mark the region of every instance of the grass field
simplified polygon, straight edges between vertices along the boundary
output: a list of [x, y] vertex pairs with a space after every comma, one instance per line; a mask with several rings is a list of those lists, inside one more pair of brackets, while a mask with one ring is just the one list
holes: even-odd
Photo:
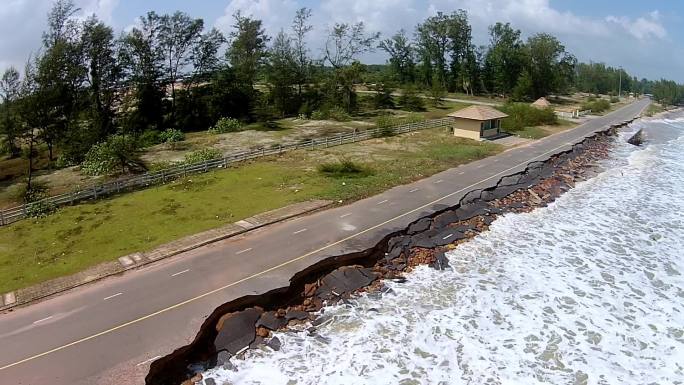
[[[494, 144], [455, 138], [442, 129], [432, 129], [389, 138], [377, 139], [331, 148], [324, 151], [298, 151], [246, 164], [239, 167], [197, 175], [165, 185], [86, 204], [63, 208], [47, 218], [22, 221], [0, 229], [0, 293], [27, 286], [53, 278], [77, 272], [91, 266], [137, 251], [144, 251], [178, 238], [233, 222], [264, 211], [315, 198], [349, 201], [378, 193], [394, 186], [410, 182], [457, 165], [497, 153], [502, 149]], [[362, 164], [369, 171], [361, 176], [328, 176], [318, 170], [321, 164], [347, 160]]]
[[514, 134], [519, 136], [523, 138], [532, 139], [540, 139], [550, 135], [570, 129], [576, 127], [577, 123], [563, 119], [559, 119], [558, 124], [554, 125], [533, 126], [529, 127], [525, 127], [523, 130], [515, 131]]

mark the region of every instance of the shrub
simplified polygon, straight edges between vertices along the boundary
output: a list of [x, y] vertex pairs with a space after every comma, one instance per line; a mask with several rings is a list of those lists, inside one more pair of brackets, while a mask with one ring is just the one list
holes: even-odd
[[139, 164], [137, 157], [138, 143], [132, 136], [116, 134], [111, 136], [104, 142], [96, 144], [86, 153], [85, 158], [81, 165], [81, 170], [88, 175], [103, 175], [114, 171], [117, 167], [121, 167], [121, 171], [124, 172], [133, 165]]
[[379, 128], [394, 127], [405, 124], [414, 123], [425, 121], [425, 117], [419, 114], [408, 114], [400, 117], [388, 115], [384, 116], [381, 116], [376, 119], [376, 124]]
[[330, 108], [319, 110], [313, 111], [311, 114], [311, 119], [316, 120], [328, 120], [343, 121], [347, 121], [351, 120], [351, 116], [339, 106], [335, 106]]
[[610, 99], [610, 103], [617, 103], [621, 100], [616, 96], [612, 96]]
[[500, 109], [505, 113], [509, 115], [509, 117], [505, 118], [502, 123], [502, 128], [509, 131], [519, 131], [531, 126], [550, 125], [554, 125], [558, 123], [557, 117], [553, 109], [551, 108], [538, 109], [526, 103], [508, 103]]
[[424, 100], [418, 96], [414, 87], [408, 85], [403, 91], [399, 99], [399, 103], [404, 110], [416, 112], [419, 111], [423, 111], [425, 108]]
[[143, 148], [149, 147], [163, 142], [161, 141], [159, 131], [149, 129], [142, 132], [138, 137], [138, 142], [140, 147]]
[[232, 132], [237, 132], [241, 130], [243, 126], [239, 120], [233, 118], [227, 117], [229, 118], [221, 118], [214, 126], [210, 127], [208, 131], [213, 134], [220, 134]]
[[384, 84], [382, 84], [375, 88], [375, 92], [377, 92], [373, 95], [372, 102], [374, 109], [394, 109], [395, 107], [394, 100], [392, 96], [393, 89]]
[[367, 167], [356, 163], [348, 159], [337, 162], [326, 163], [319, 165], [318, 170], [322, 173], [327, 176], [338, 178], [347, 177], [363, 177], [372, 175], [372, 171]]
[[222, 153], [218, 149], [208, 148], [198, 150], [185, 155], [185, 163], [190, 164], [198, 163], [219, 158], [222, 157]]
[[159, 134], [159, 138], [162, 142], [167, 143], [173, 143], [182, 141], [186, 138], [183, 132], [177, 129], [170, 128], [163, 131]]
[[34, 182], [31, 187], [31, 189], [25, 189], [24, 194], [24, 199], [26, 203], [26, 216], [34, 218], [41, 218], [49, 215], [56, 211], [57, 207], [54, 203], [44, 200], [49, 197], [47, 185], [42, 183]]
[[374, 138], [390, 137], [396, 135], [396, 131], [394, 130], [394, 126], [385, 126], [383, 127], [379, 127], [379, 130], [375, 133], [373, 135]]
[[592, 112], [599, 113], [607, 110], [610, 109], [610, 102], [606, 100], [602, 99], [600, 99], [592, 102], [588, 102], [583, 104], [582, 106], [582, 110], [591, 110]]
[[311, 119], [314, 120], [325, 120], [326, 118], [326, 116], [323, 111], [320, 110], [316, 110], [311, 113]]

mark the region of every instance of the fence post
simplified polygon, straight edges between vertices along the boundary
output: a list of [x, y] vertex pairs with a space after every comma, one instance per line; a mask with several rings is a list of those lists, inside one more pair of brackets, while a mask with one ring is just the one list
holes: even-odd
[[4, 210], [0, 210], [0, 226], [4, 226], [6, 224], [5, 221], [4, 214]]
[[165, 174], [163, 168], [161, 171], [161, 176], [162, 184], [166, 182]]
[[204, 164], [204, 172], [207, 172], [208, 170], [208, 161], [205, 161]]
[[328, 145], [328, 138], [326, 135], [325, 140], [325, 146], [327, 149]]
[[97, 186], [95, 186], [94, 185], [93, 190], [94, 199], [97, 199]]

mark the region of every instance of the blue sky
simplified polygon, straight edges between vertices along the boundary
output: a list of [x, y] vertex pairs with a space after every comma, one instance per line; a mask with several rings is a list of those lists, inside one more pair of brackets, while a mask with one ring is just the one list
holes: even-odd
[[[238, 9], [264, 21], [267, 31], [272, 34], [289, 25], [296, 9], [305, 6], [313, 10], [315, 27], [310, 43], [314, 54], [319, 54], [324, 42], [326, 27], [336, 22], [364, 21], [370, 29], [388, 36], [401, 28], [412, 31], [418, 22], [438, 11], [449, 12], [461, 8], [469, 12], [475, 43], [479, 45], [487, 43], [487, 26], [497, 21], [509, 21], [526, 36], [540, 31], [555, 34], [582, 62], [592, 60], [623, 67], [628, 71], [640, 77], [657, 78], [664, 77], [684, 82], [684, 43], [677, 39], [684, 35], [684, 1], [674, 0], [625, 1], [607, 0], [358, 0], [101, 0], [74, 0], [85, 14], [96, 14], [120, 31], [133, 26], [136, 18], [150, 10], [163, 13], [181, 10], [203, 19], [208, 27], [214, 26], [227, 33], [230, 29], [232, 13]], [[0, 70], [12, 65], [22, 67], [28, 55], [40, 48], [40, 33], [45, 27], [45, 15], [53, 0], [2, 0], [3, 5], [0, 9]], [[379, 63], [386, 59], [380, 51], [363, 57], [365, 61]]]

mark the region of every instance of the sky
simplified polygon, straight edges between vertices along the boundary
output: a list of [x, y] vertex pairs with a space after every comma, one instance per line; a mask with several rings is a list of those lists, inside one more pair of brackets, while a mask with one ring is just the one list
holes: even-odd
[[[569, 51], [582, 61], [602, 62], [616, 67], [621, 66], [631, 74], [652, 79], [665, 78], [684, 83], [684, 42], [677, 38], [684, 36], [684, 1], [676, 0], [486, 0], [198, 0], [75, 0], [76, 5], [81, 8], [81, 16], [95, 14], [120, 32], [132, 27], [138, 17], [151, 10], [161, 14], [181, 10], [195, 17], [204, 19], [207, 28], [216, 27], [225, 33], [231, 32], [232, 14], [237, 10], [263, 20], [267, 33], [274, 35], [283, 28], [287, 29], [297, 9], [304, 7], [312, 8], [314, 29], [310, 35], [310, 45], [314, 55], [320, 56], [327, 28], [337, 22], [352, 22], [363, 21], [369, 31], [380, 32], [383, 37], [389, 37], [401, 28], [412, 33], [416, 24], [439, 11], [449, 13], [460, 8], [468, 11], [475, 45], [484, 45], [488, 42], [487, 27], [498, 21], [509, 22], [526, 37], [539, 32], [551, 33], [560, 39]], [[12, 65], [22, 69], [26, 59], [40, 49], [42, 32], [46, 26], [46, 17], [53, 0], [0, 0], [0, 71]], [[365, 63], [383, 63], [386, 59], [384, 53], [377, 51], [362, 58]]]

